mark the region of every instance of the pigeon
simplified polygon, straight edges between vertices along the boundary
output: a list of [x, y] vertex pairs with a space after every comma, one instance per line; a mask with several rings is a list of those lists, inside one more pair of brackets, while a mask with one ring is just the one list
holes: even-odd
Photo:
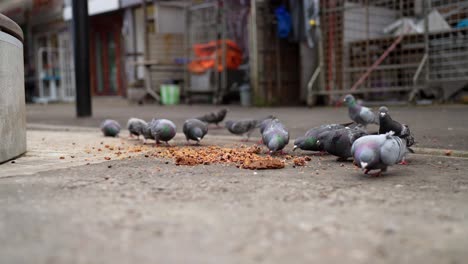
[[349, 94], [345, 96], [344, 101], [348, 107], [348, 113], [350, 118], [356, 123], [365, 127], [369, 124], [379, 124], [379, 120], [377, 116], [372, 111], [372, 110], [366, 107], [357, 104], [355, 98], [351, 95]]
[[197, 119], [189, 119], [187, 120], [186, 120], [183, 126], [183, 133], [185, 134], [187, 142], [190, 140], [194, 140], [197, 141], [197, 145], [203, 137], [207, 134], [208, 130], [208, 128], [207, 123], [201, 121]]
[[321, 148], [328, 153], [338, 157], [338, 160], [346, 160], [352, 156], [351, 152], [351, 148], [354, 141], [363, 136], [368, 135], [366, 131], [358, 127], [352, 128], [347, 127], [339, 129], [324, 131], [318, 135], [317, 145], [319, 143], [319, 148]]
[[104, 136], [111, 137], [115, 137], [119, 134], [121, 127], [119, 123], [117, 121], [109, 119], [106, 119], [101, 123], [100, 128]]
[[378, 176], [387, 170], [387, 167], [403, 161], [406, 155], [409, 151], [406, 145], [405, 139], [394, 136], [394, 132], [387, 132], [389, 133], [378, 135], [370, 135], [361, 137], [354, 142], [351, 150], [354, 160], [355, 165], [363, 169], [365, 174], [372, 170], [379, 170], [379, 172], [369, 175]]
[[251, 119], [245, 119], [243, 120], [235, 121], [229, 120], [225, 122], [225, 126], [230, 133], [237, 135], [246, 135], [247, 139], [244, 141], [248, 141], [252, 132], [259, 126], [260, 122], [259, 120]]
[[227, 109], [222, 109], [217, 112], [212, 112], [208, 114], [195, 118], [206, 123], [211, 124], [216, 124], [216, 126], [219, 126], [219, 123], [223, 121], [228, 111]]
[[176, 133], [176, 126], [172, 121], [165, 119], [154, 119], [149, 123], [149, 128], [151, 132], [152, 137], [156, 142], [156, 144], [159, 144], [161, 140], [162, 141], [166, 142], [167, 145], [169, 141], [175, 137]]
[[286, 129], [283, 124], [279, 122], [280, 121], [276, 119], [271, 121], [269, 125], [265, 128], [262, 134], [262, 140], [269, 150], [270, 154], [274, 152], [281, 151], [289, 142], [289, 133]]
[[143, 130], [148, 124], [147, 122], [141, 119], [135, 118], [130, 118], [127, 123], [127, 128], [129, 131], [130, 137], [134, 136], [138, 136], [136, 137], [139, 138], [139, 136], [143, 134]]
[[407, 147], [411, 147], [415, 142], [414, 138], [407, 124], [402, 124], [392, 119], [388, 112], [388, 108], [384, 106], [382, 106], [379, 110], [379, 119], [380, 125], [379, 130], [379, 134], [385, 134], [391, 131], [395, 132], [395, 136], [406, 139]]
[[323, 132], [335, 130], [344, 128], [348, 125], [352, 124], [353, 123], [350, 123], [346, 124], [333, 124], [321, 125], [321, 126], [310, 129], [304, 134], [306, 135], [296, 138], [296, 139], [294, 143], [293, 151], [297, 149], [298, 148], [303, 150], [314, 151], [323, 151], [323, 150], [318, 143], [317, 145], [318, 135]]

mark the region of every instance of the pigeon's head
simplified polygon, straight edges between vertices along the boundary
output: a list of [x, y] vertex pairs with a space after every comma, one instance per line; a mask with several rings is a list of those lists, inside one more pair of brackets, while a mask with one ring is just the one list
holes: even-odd
[[359, 161], [358, 166], [364, 169], [368, 169], [373, 167], [374, 165], [378, 163], [377, 154], [376, 156], [376, 151], [371, 148], [364, 148], [363, 150], [358, 153], [357, 161], [358, 160]]
[[379, 108], [379, 113], [380, 117], [385, 117], [388, 113], [388, 108], [385, 106], [383, 106]]
[[302, 147], [306, 139], [305, 137], [299, 137], [294, 141], [294, 145], [293, 150], [294, 151], [298, 148], [302, 149]]
[[313, 137], [299, 137], [295, 140], [293, 149], [294, 151], [297, 147], [298, 148], [305, 150], [313, 150], [317, 148], [318, 146], [317, 139]]
[[348, 105], [348, 106], [354, 103], [355, 103], [355, 99], [351, 94], [347, 94], [349, 95], [346, 95], [344, 99], [344, 103]]

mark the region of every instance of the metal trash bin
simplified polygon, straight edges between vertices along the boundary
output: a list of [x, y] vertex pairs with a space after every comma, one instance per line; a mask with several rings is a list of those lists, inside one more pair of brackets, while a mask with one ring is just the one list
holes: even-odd
[[25, 93], [23, 51], [23, 33], [20, 27], [10, 19], [0, 13], [0, 163], [14, 158], [26, 152], [26, 122]]

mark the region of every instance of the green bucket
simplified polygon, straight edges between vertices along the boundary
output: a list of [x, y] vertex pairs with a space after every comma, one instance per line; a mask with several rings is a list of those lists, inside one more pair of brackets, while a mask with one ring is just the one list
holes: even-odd
[[161, 87], [160, 91], [161, 95], [161, 101], [163, 105], [172, 105], [179, 104], [180, 96], [180, 89], [178, 85], [172, 84], [162, 84]]

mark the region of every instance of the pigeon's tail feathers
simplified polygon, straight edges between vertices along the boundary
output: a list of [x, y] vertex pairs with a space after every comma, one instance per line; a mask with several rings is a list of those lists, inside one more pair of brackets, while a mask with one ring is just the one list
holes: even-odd
[[411, 132], [408, 126], [407, 125], [403, 125], [403, 129], [401, 133], [401, 137], [405, 139], [407, 147], [410, 147], [415, 144], [415, 140], [414, 137]]
[[407, 148], [408, 152], [409, 152], [414, 154], [415, 152], [412, 148], [408, 147]]

